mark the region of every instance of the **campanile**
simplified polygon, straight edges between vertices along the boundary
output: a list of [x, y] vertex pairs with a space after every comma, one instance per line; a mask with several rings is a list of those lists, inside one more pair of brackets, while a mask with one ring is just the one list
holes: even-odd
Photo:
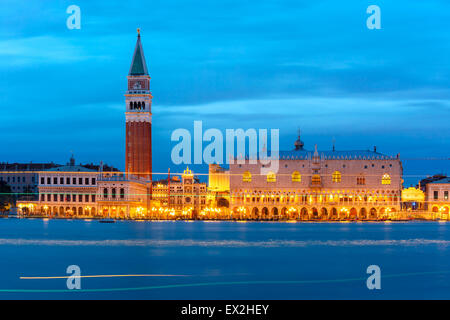
[[148, 73], [147, 67], [141, 42], [140, 32], [138, 28], [137, 40], [128, 77], [128, 89], [125, 94], [126, 100], [126, 173], [130, 175], [134, 175], [145, 179], [151, 182], [152, 176], [152, 156], [151, 133], [152, 117], [151, 110], [152, 96], [150, 90], [150, 77]]

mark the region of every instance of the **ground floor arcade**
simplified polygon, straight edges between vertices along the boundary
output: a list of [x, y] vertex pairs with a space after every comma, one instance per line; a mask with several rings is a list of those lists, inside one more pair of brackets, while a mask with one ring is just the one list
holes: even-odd
[[398, 206], [376, 206], [360, 207], [356, 206], [350, 207], [326, 206], [242, 206], [232, 208], [231, 212], [232, 218], [239, 219], [264, 220], [303, 220], [307, 221], [318, 220], [378, 220], [394, 218], [399, 218], [400, 214]]

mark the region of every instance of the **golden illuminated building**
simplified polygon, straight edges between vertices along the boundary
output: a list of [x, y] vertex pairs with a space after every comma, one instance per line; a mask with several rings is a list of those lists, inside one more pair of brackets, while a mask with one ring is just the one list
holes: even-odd
[[207, 199], [208, 206], [213, 207], [221, 208], [224, 210], [229, 207], [230, 195], [230, 176], [229, 171], [217, 164], [210, 164], [208, 178], [209, 182], [208, 187], [208, 201]]
[[101, 174], [98, 179], [97, 204], [99, 213], [103, 217], [125, 219], [134, 219], [145, 218], [148, 216], [147, 212], [149, 205], [150, 198], [149, 189], [149, 184], [138, 177], [121, 173], [107, 174]]
[[330, 220], [351, 219], [370, 220], [391, 218], [396, 212], [400, 211], [400, 201], [402, 186], [402, 165], [398, 155], [394, 157], [383, 155], [375, 150], [349, 151], [338, 151], [334, 149], [327, 151], [319, 151], [316, 146], [315, 151], [307, 151], [299, 137], [295, 144], [295, 151], [280, 152], [277, 172], [270, 171], [265, 174], [261, 174], [263, 167], [262, 163], [252, 164], [247, 160], [244, 164], [236, 162], [230, 165], [230, 191], [231, 201], [230, 206], [233, 217], [240, 219], [289, 219], [312, 220]]
[[402, 190], [401, 197], [403, 209], [407, 210], [408, 211], [419, 210], [424, 209], [425, 201], [425, 193], [419, 188], [410, 187]]
[[151, 212], [151, 216], [154, 218], [173, 218], [177, 217], [184, 218], [198, 218], [200, 214], [207, 206], [207, 183], [202, 183], [195, 177], [193, 172], [187, 167], [181, 175], [181, 179], [176, 175], [166, 180], [157, 181], [153, 182], [152, 193], [153, 203], [155, 204]]

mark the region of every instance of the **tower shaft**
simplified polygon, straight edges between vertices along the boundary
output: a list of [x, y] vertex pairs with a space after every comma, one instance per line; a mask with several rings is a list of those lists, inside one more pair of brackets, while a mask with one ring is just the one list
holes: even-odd
[[151, 109], [152, 97], [150, 90], [150, 77], [148, 73], [142, 46], [140, 37], [140, 33], [138, 36], [136, 46], [134, 51], [133, 58], [128, 77], [128, 89], [125, 95], [126, 99], [126, 154], [125, 161], [127, 175], [134, 175], [145, 179], [151, 182], [152, 176], [152, 139], [151, 135], [152, 119]]

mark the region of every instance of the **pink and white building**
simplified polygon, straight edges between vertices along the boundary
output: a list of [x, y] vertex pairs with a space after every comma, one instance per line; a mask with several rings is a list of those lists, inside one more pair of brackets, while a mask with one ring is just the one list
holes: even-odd
[[262, 164], [236, 163], [230, 165], [230, 207], [234, 216], [241, 218], [266, 219], [301, 219], [306, 220], [373, 219], [388, 218], [391, 214], [400, 210], [400, 201], [402, 186], [402, 164], [398, 155], [394, 156], [383, 155], [375, 150], [363, 150], [339, 151], [334, 149], [325, 151], [317, 150], [307, 151], [299, 137], [295, 144], [295, 149], [291, 151], [280, 152], [278, 172], [261, 173]]

